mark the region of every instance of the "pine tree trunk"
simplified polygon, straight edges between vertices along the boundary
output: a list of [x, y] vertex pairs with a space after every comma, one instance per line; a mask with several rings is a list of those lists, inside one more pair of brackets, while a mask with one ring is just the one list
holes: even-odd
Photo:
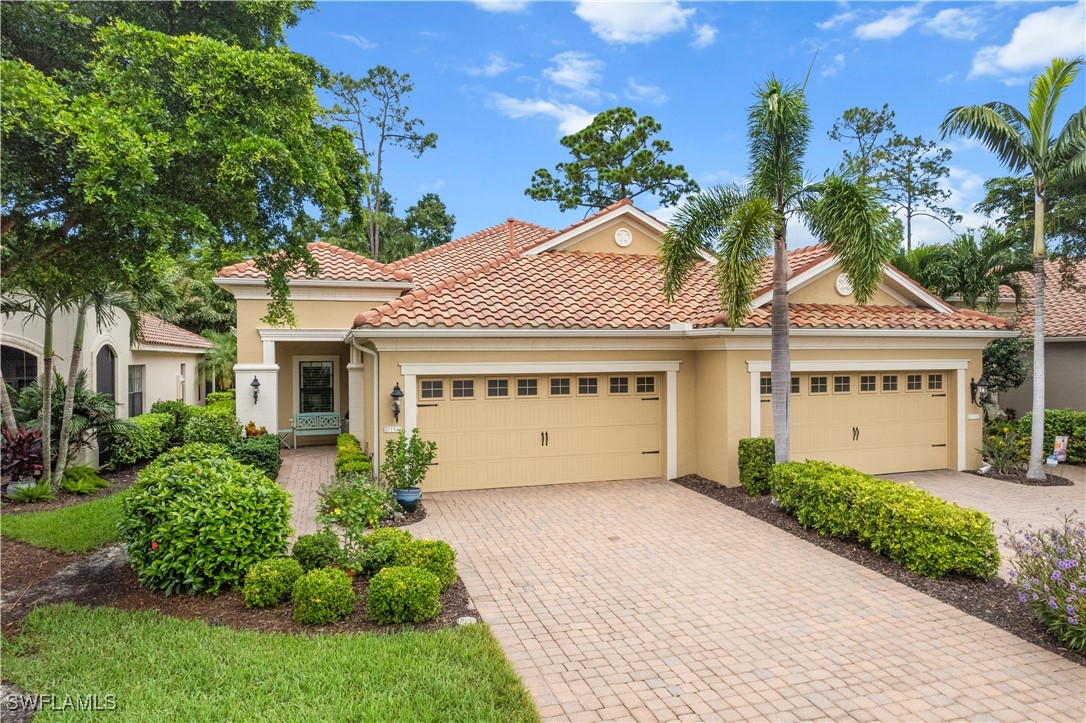
[[14, 416], [13, 410], [7, 389], [7, 384], [0, 372], [0, 406], [2, 406], [3, 424], [12, 432], [17, 431], [17, 423]]
[[50, 308], [45, 311], [44, 318], [43, 360], [42, 401], [42, 416], [41, 421], [43, 458], [42, 473], [42, 481], [48, 484], [52, 483], [52, 424], [53, 358], [54, 310]]
[[1034, 272], [1035, 292], [1034, 296], [1033, 369], [1033, 389], [1030, 456], [1026, 477], [1032, 480], [1044, 480], [1045, 476], [1043, 461], [1044, 457], [1045, 363], [1044, 306], [1045, 276], [1044, 235], [1044, 197], [1038, 193], [1035, 200], [1034, 259]]
[[87, 308], [86, 304], [81, 304], [78, 309], [73, 344], [61, 423], [58, 439], [58, 453], [54, 478], [58, 481], [62, 479], [68, 465], [69, 451], [68, 439], [70, 422], [73, 414], [77, 380], [85, 336], [85, 331]]
[[782, 463], [790, 460], [790, 363], [788, 295], [787, 284], [790, 273], [788, 263], [783, 216], [775, 238], [774, 252], [773, 285], [771, 320], [771, 356], [772, 408], [776, 463]]

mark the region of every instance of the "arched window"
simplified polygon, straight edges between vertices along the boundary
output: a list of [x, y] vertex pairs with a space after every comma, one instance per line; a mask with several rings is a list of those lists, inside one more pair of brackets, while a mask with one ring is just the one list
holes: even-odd
[[7, 345], [0, 345], [0, 367], [5, 382], [17, 391], [22, 389], [34, 381], [38, 375], [38, 357], [32, 353]]
[[110, 346], [103, 346], [98, 352], [95, 359], [96, 381], [95, 389], [99, 393], [107, 395], [112, 399], [116, 400], [116, 355]]

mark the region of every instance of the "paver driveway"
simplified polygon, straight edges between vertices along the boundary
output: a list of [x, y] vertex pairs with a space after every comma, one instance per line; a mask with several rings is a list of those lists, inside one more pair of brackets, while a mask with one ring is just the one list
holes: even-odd
[[835, 720], [1083, 720], [1086, 715], [1086, 669], [911, 589], [684, 488], [661, 480], [635, 481], [431, 494], [425, 498], [429, 517], [410, 528], [417, 536], [446, 538], [459, 552], [459, 570], [480, 610], [532, 692], [545, 718], [579, 720], [706, 720], [831, 718]]

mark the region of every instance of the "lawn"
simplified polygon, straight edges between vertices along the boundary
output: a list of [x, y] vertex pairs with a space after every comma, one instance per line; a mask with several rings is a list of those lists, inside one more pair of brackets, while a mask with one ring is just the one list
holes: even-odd
[[[538, 721], [533, 702], [486, 625], [480, 624], [428, 632], [323, 636], [285, 635], [236, 630], [144, 612], [68, 605], [35, 607], [21, 624], [20, 636], [3, 644], [4, 679], [33, 694], [116, 696], [117, 711], [127, 720], [319, 720]], [[77, 714], [45, 711], [41, 718], [65, 720]]]
[[36, 546], [67, 553], [82, 553], [120, 540], [117, 527], [121, 512], [121, 500], [124, 493], [120, 492], [112, 495], [87, 502], [53, 510], [1, 515], [0, 520], [0, 535]]

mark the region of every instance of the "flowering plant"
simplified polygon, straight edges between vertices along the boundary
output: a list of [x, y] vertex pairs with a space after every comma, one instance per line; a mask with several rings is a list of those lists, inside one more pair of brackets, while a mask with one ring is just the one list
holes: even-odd
[[375, 529], [379, 527], [382, 520], [392, 516], [398, 509], [392, 490], [383, 485], [370, 474], [339, 474], [320, 489], [317, 521], [323, 526], [338, 525], [343, 531], [343, 547], [340, 563], [348, 569], [358, 569], [354, 563], [362, 545], [361, 540], [370, 528]]
[[1013, 474], [1021, 468], [1021, 458], [1017, 431], [1014, 426], [1006, 422], [999, 422], [989, 427], [985, 434], [980, 451], [984, 459], [990, 463], [994, 472], [998, 474]]
[[1016, 553], [1011, 560], [1011, 583], [1017, 590], [1019, 600], [1031, 607], [1043, 623], [1070, 648], [1079, 652], [1086, 652], [1086, 523], [1074, 512], [1064, 515], [1061, 525], [1034, 531], [1032, 527], [1015, 532], [1005, 520], [1009, 534], [1004, 543]]

